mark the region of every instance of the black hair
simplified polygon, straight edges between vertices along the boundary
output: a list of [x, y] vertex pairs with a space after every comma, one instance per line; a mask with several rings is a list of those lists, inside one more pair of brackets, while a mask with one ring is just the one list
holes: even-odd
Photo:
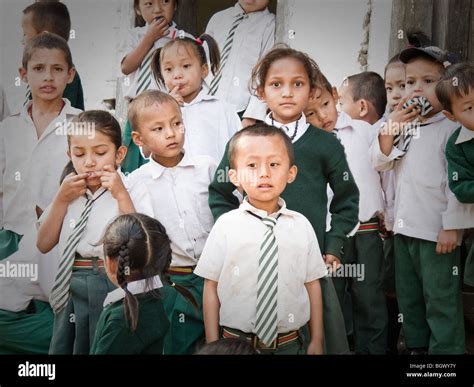
[[[80, 133], [86, 133], [85, 130], [91, 129], [95, 132], [103, 134], [110, 139], [117, 149], [122, 145], [121, 130], [120, 124], [118, 122], [109, 112], [101, 110], [89, 110], [81, 113], [72, 119], [70, 124], [72, 128], [72, 133], [68, 131], [67, 137], [68, 141], [68, 145], [70, 148], [70, 141], [75, 132]], [[90, 128], [83, 125], [92, 125]]]
[[36, 2], [30, 5], [23, 10], [23, 14], [26, 15], [31, 13], [32, 17], [32, 25], [36, 32], [40, 33], [45, 31], [56, 34], [60, 36], [67, 41], [69, 40], [71, 25], [70, 15], [66, 5], [58, 1], [39, 1], [41, 2]]
[[43, 32], [28, 41], [24, 48], [22, 60], [22, 66], [25, 70], [33, 54], [36, 50], [44, 48], [47, 49], [56, 49], [61, 51], [64, 53], [65, 59], [69, 69], [74, 68], [71, 52], [67, 43], [67, 41], [58, 35], [48, 32]]
[[162, 105], [160, 104], [170, 103], [176, 106], [181, 115], [180, 107], [176, 100], [170, 95], [161, 91], [155, 90], [146, 90], [138, 95], [130, 104], [128, 110], [128, 120], [130, 121], [132, 128], [136, 131], [140, 131], [139, 117], [144, 108], [146, 108], [153, 104]]
[[[159, 275], [161, 280], [166, 283], [171, 284], [168, 272], [172, 257], [171, 243], [164, 226], [157, 220], [146, 215], [138, 213], [132, 213], [119, 216], [109, 224], [105, 231], [102, 241], [104, 250], [104, 255], [109, 259], [117, 261], [117, 269], [116, 276], [118, 284], [125, 292], [124, 309], [125, 317], [132, 331], [136, 330], [138, 323], [139, 308], [137, 298], [128, 290], [127, 283], [144, 279], [147, 283], [147, 288], [151, 289], [152, 277]], [[196, 302], [189, 291], [177, 285], [172, 285], [197, 308]], [[151, 291], [158, 298], [159, 292]]]
[[[220, 54], [218, 44], [212, 36], [205, 34], [196, 39], [191, 38], [188, 36], [180, 36], [179, 35], [174, 39], [165, 44], [162, 48], [158, 49], [154, 55], [151, 62], [151, 66], [155, 79], [158, 84], [164, 84], [164, 80], [161, 67], [161, 64], [163, 60], [164, 52], [171, 47], [178, 44], [192, 49], [199, 60], [201, 65], [206, 65], [209, 59], [211, 66], [210, 70], [214, 76], [219, 69], [220, 63]], [[206, 52], [203, 46], [205, 42], [209, 49], [209, 54], [210, 58], [207, 57]]]
[[390, 58], [390, 59], [384, 69], [384, 81], [386, 78], [386, 74], [389, 67], [396, 64], [404, 67], [406, 65], [400, 60], [399, 53]]
[[239, 139], [245, 136], [258, 137], [279, 136], [283, 141], [288, 155], [290, 167], [294, 165], [295, 158], [293, 145], [289, 137], [282, 130], [270, 125], [263, 123], [257, 123], [257, 124], [247, 127], [241, 130], [234, 134], [229, 143], [228, 153], [229, 163], [231, 168], [235, 168], [235, 160], [238, 148]]
[[358, 101], [362, 99], [369, 101], [374, 107], [379, 118], [383, 116], [386, 107], [387, 101], [386, 91], [384, 81], [380, 75], [374, 72], [366, 71], [346, 77], [349, 84], [349, 86], [352, 92], [352, 97], [354, 102]]
[[[146, 23], [142, 16], [138, 14], [137, 9], [138, 11], [139, 5], [139, 1], [141, 0], [134, 0], [133, 7], [135, 15], [135, 24], [134, 22], [135, 27], [142, 27], [146, 25]], [[179, 6], [179, 0], [174, 0], [175, 10], [175, 14]]]
[[463, 62], [448, 67], [445, 72], [442, 78], [438, 83], [436, 87], [436, 95], [444, 109], [451, 113], [452, 113], [452, 101], [455, 97], [460, 98], [467, 95], [474, 87], [474, 64], [467, 62]]
[[416, 31], [409, 31], [406, 33], [407, 39], [409, 46], [420, 48], [427, 47], [432, 45], [431, 39], [423, 32], [418, 30], [414, 30]]
[[253, 95], [258, 90], [263, 88], [270, 68], [273, 63], [281, 59], [288, 58], [292, 58], [299, 61], [304, 67], [309, 79], [311, 89], [316, 89], [322, 74], [316, 62], [305, 53], [291, 48], [283, 44], [278, 44], [271, 50], [264, 55], [255, 66], [252, 71], [250, 83], [250, 90]]
[[206, 344], [199, 349], [196, 353], [196, 355], [258, 355], [259, 353], [253, 346], [249, 341], [243, 339], [237, 338], [223, 338], [216, 341]]

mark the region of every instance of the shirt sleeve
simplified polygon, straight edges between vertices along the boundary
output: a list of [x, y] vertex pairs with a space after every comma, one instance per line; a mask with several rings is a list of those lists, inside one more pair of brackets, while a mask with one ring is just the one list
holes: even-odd
[[220, 218], [214, 226], [211, 231], [197, 265], [194, 271], [195, 274], [206, 279], [218, 282], [222, 270], [226, 255], [227, 248], [226, 247], [227, 243], [225, 235], [225, 224]]
[[374, 140], [370, 149], [370, 153], [373, 166], [377, 171], [381, 172], [393, 169], [395, 160], [400, 156], [402, 156], [406, 153], [393, 146], [391, 153], [387, 156], [382, 152], [380, 147], [380, 143], [378, 139]]
[[456, 145], [455, 142], [460, 131], [456, 131], [450, 138], [446, 146], [445, 152], [448, 165], [448, 175], [449, 187], [459, 201], [463, 203], [474, 203], [474, 165], [470, 164], [463, 154], [461, 144]]
[[125, 39], [122, 43], [119, 48], [119, 55], [120, 61], [119, 65], [120, 69], [120, 74], [124, 75], [121, 71], [121, 64], [126, 56], [131, 52], [138, 46], [139, 42], [137, 30], [136, 28], [131, 28], [126, 35]]
[[305, 283], [311, 282], [315, 280], [323, 277], [327, 275], [327, 269], [323, 259], [317, 238], [315, 232], [313, 228], [307, 219], [305, 219], [305, 224], [306, 232], [308, 243], [308, 253], [306, 265], [306, 274]]

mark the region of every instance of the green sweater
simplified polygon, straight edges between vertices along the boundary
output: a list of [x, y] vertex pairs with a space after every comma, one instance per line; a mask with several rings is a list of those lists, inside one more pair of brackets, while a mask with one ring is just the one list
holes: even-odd
[[139, 306], [139, 314], [137, 327], [135, 332], [131, 331], [124, 315], [124, 301], [123, 299], [105, 307], [97, 324], [95, 336], [90, 353], [93, 354], [163, 354], [163, 349], [164, 339], [169, 327], [169, 322], [163, 307], [162, 301], [154, 296], [150, 292], [137, 295]]
[[[316, 233], [322, 252], [340, 257], [342, 247], [349, 233], [354, 229], [358, 222], [359, 191], [348, 166], [343, 147], [333, 135], [315, 127], [310, 126], [303, 136], [294, 143], [295, 163], [299, 169], [295, 182], [288, 185], [281, 196], [286, 202], [289, 209], [299, 212], [308, 218]], [[225, 154], [216, 172], [214, 179], [209, 188], [209, 204], [215, 220], [221, 215], [239, 206], [239, 200], [232, 194], [236, 187], [225, 178], [229, 167], [227, 147]], [[330, 206], [330, 211], [332, 215], [331, 230], [326, 233], [327, 201], [327, 187], [328, 183], [335, 194]]]
[[449, 187], [459, 201], [463, 203], [474, 203], [474, 139], [459, 144], [455, 144], [461, 130], [461, 126], [452, 134], [447, 143], [445, 152], [448, 164]]

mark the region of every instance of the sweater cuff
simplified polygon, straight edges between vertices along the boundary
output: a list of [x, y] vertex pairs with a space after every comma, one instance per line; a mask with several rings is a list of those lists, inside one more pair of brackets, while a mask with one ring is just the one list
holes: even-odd
[[342, 248], [345, 241], [344, 239], [326, 234], [326, 238], [325, 249], [324, 254], [328, 254], [333, 255], [339, 258], [340, 259], [342, 255]]

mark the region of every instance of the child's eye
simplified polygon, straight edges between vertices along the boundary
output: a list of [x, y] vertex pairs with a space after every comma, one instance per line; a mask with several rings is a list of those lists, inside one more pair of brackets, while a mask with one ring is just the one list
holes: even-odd
[[55, 68], [55, 71], [60, 72], [64, 71], [63, 70], [63, 69], [64, 68], [59, 67]]
[[108, 152], [97, 152], [97, 155], [102, 156], [106, 154]]
[[272, 167], [276, 167], [280, 165], [279, 163], [273, 162], [275, 163], [270, 163], [271, 168]]
[[389, 92], [393, 91], [392, 90], [392, 88], [390, 87], [386, 87], [386, 91]]
[[405, 88], [405, 84], [400, 84], [399, 88], [400, 86], [400, 89], [404, 90]]
[[280, 85], [280, 82], [273, 82], [271, 85], [271, 86], [276, 87], [280, 87], [281, 83]]
[[165, 5], [170, 3], [170, 0], [162, 0], [162, 4], [166, 4]]
[[297, 81], [296, 83], [295, 81], [295, 86], [298, 87], [302, 87], [303, 86], [303, 82], [299, 81]]
[[183, 67], [186, 69], [190, 68], [192, 66], [189, 64], [185, 64]]
[[83, 154], [75, 154], [74, 156], [78, 158], [79, 158], [85, 155]]
[[178, 121], [174, 123], [174, 126], [178, 127], [181, 126], [182, 122], [180, 121]]
[[314, 112], [310, 111], [312, 112], [307, 113], [306, 116], [309, 117], [313, 116], [314, 114]]
[[256, 166], [256, 163], [250, 163], [249, 162], [248, 167], [253, 168], [257, 167]]
[[[329, 102], [330, 101], [325, 101], [327, 102], [324, 102], [323, 106], [325, 107], [328, 106]], [[340, 105], [342, 106], [342, 102]]]
[[406, 85], [413, 85], [414, 83], [415, 82], [411, 80], [407, 80], [409, 81], [406, 81]]
[[428, 78], [425, 82], [429, 84], [435, 82], [433, 80], [429, 79]]
[[161, 131], [162, 129], [162, 127], [155, 127], [157, 128], [152, 128], [151, 131]]
[[36, 71], [41, 71], [42, 70], [42, 66], [35, 66], [33, 69]]
[[170, 69], [172, 68], [168, 67], [164, 69], [164, 72], [169, 72], [172, 70]]

